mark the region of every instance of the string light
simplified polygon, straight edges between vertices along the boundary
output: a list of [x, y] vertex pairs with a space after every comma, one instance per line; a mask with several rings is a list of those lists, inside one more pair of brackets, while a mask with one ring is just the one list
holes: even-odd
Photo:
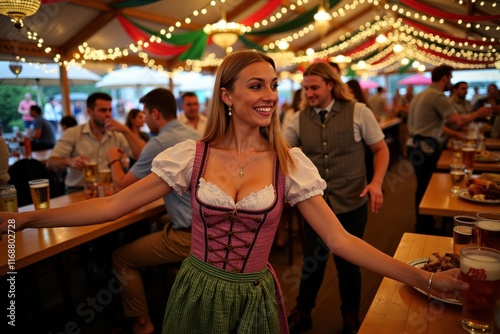
[[[385, 4], [384, 8], [388, 13], [382, 17], [376, 16], [374, 24], [367, 22], [359, 27], [359, 32], [355, 34], [345, 33], [338, 38], [341, 43], [330, 46], [324, 44], [320, 50], [316, 51], [312, 50], [300, 55], [287, 54], [287, 59], [293, 64], [308, 62], [315, 58], [323, 58], [341, 54], [368, 39], [380, 34], [386, 34], [388, 38], [385, 49], [368, 58], [379, 46], [373, 45], [350, 55], [353, 62], [366, 58], [365, 63], [378, 71], [387, 71], [391, 68], [401, 66], [401, 60], [406, 57], [410, 57], [418, 61], [435, 66], [445, 63], [457, 68], [487, 68], [494, 67], [494, 63], [500, 61], [499, 49], [491, 44], [498, 43], [499, 39], [483, 37], [481, 41], [492, 43], [487, 46], [475, 43], [471, 41], [466, 43], [456, 42], [438, 35], [416, 30], [412, 27], [403, 23], [401, 19], [395, 19], [392, 12], [411, 18], [425, 21], [436, 22], [435, 18], [419, 13], [404, 9], [396, 4]], [[54, 55], [54, 61], [62, 65], [69, 64], [85, 65], [87, 61], [97, 61], [114, 60], [134, 54], [141, 58], [146, 66], [156, 69], [163, 69], [162, 65], [157, 65], [155, 59], [150, 59], [147, 50], [150, 44], [162, 42], [160, 35], [171, 38], [173, 32], [185, 24], [189, 24], [196, 18], [207, 14], [209, 9], [225, 2], [225, 0], [212, 0], [210, 4], [198, 9], [194, 10], [190, 16], [178, 21], [173, 25], [160, 30], [158, 36], [152, 35], [145, 41], [138, 41], [124, 48], [97, 49], [90, 47], [86, 42], [79, 46], [77, 51], [69, 61], [62, 61], [59, 54]], [[268, 26], [270, 22], [274, 23], [287, 17], [287, 12], [295, 10], [307, 4], [309, 0], [300, 0], [295, 3], [279, 7], [272, 15], [257, 22], [247, 29], [247, 32]], [[276, 50], [280, 41], [290, 43], [306, 36], [314, 30], [314, 25], [310, 24], [284, 38], [277, 39], [263, 46], [264, 51]], [[379, 2], [375, 0], [355, 0], [350, 3], [342, 4], [328, 11], [334, 18], [346, 16], [348, 12], [354, 10], [361, 4], [368, 3], [379, 7]], [[204, 67], [218, 67], [222, 61], [213, 54], [208, 54], [203, 60], [187, 60], [184, 69], [199, 70]], [[44, 40], [35, 32], [27, 28], [27, 38], [36, 41], [38, 47], [48, 54], [53, 52], [51, 48], [44, 46]], [[474, 22], [474, 29], [479, 29], [500, 31], [500, 26], [487, 25]], [[460, 63], [449, 59], [449, 56], [473, 61], [484, 62], [485, 64]], [[475, 4], [481, 6], [485, 10], [496, 7], [496, 3], [480, 2]], [[405, 45], [404, 50], [390, 54], [397, 45]], [[419, 50], [426, 49], [432, 50], [436, 54], [426, 54]], [[458, 25], [466, 25], [471, 23], [457, 20]], [[440, 19], [440, 25], [446, 22]]]

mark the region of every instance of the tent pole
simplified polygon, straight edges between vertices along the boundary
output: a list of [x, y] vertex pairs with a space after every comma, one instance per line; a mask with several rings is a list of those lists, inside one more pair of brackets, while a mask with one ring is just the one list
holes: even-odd
[[40, 79], [38, 78], [34, 80], [36, 80], [37, 99], [37, 103], [42, 109], [43, 110], [42, 102], [41, 93]]
[[65, 66], [59, 66], [60, 76], [60, 82], [61, 94], [63, 105], [63, 115], [71, 115], [70, 100], [69, 92], [68, 75], [67, 70]]

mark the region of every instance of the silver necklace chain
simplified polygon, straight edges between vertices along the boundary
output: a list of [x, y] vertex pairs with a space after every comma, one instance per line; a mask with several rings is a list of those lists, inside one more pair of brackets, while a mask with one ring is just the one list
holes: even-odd
[[254, 152], [249, 159], [246, 162], [242, 167], [235, 158], [231, 155], [230, 156], [231, 158], [234, 162], [239, 168], [239, 176], [242, 177], [245, 175], [244, 168], [252, 161], [256, 154]]

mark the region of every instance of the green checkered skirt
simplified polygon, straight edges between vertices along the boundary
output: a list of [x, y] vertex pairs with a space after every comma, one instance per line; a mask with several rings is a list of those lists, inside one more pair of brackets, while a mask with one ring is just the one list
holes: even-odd
[[259, 272], [247, 274], [227, 272], [205, 263], [190, 255], [183, 263], [175, 281], [168, 300], [163, 326], [163, 334], [192, 333], [245, 333], [274, 334], [280, 332], [279, 315], [276, 299], [275, 283], [272, 275], [267, 268]]

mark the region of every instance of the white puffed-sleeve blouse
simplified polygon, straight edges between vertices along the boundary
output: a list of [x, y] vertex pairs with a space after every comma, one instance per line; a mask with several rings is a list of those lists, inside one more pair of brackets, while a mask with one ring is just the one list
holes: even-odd
[[[186, 140], [162, 152], [153, 160], [152, 167], [152, 171], [166, 182], [177, 192], [181, 194], [189, 190], [195, 155], [196, 143], [194, 140]], [[322, 195], [323, 191], [326, 187], [326, 182], [322, 179], [313, 163], [297, 148], [293, 148], [289, 150], [296, 167], [293, 171], [291, 169], [289, 174], [286, 178], [285, 195], [286, 201], [292, 206], [315, 195]], [[272, 184], [258, 191], [247, 196], [236, 203], [232, 198], [216, 185], [206, 181], [202, 177], [199, 181], [199, 186], [198, 197], [204, 202], [208, 204], [229, 208], [252, 210], [257, 210], [268, 207], [274, 200], [274, 188]]]

